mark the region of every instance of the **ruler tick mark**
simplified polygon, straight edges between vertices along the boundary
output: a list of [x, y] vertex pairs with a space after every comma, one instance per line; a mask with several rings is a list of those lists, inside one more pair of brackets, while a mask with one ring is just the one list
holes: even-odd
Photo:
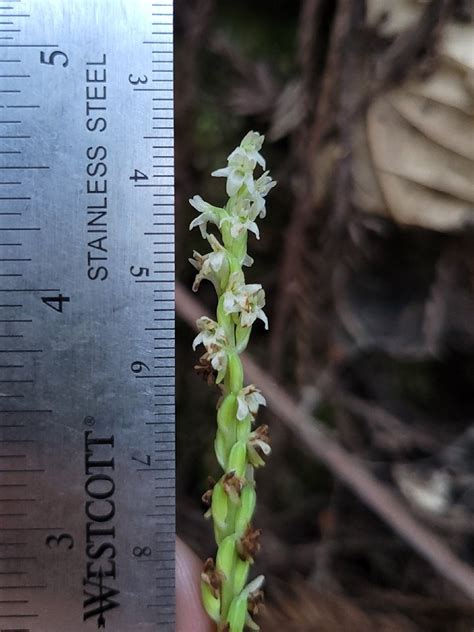
[[0, 319], [0, 323], [17, 323], [22, 322], [26, 323], [30, 323], [33, 321], [30, 319], [2, 319], [1, 321]]
[[[32, 380], [0, 380], [0, 383], [34, 383], [34, 381]], [[30, 442], [34, 440], [32, 440], [22, 440], [22, 442]], [[0, 440], [0, 444], [1, 443], [4, 441]]]
[[[0, 455], [0, 458], [26, 458], [26, 454], [7, 454], [5, 455]], [[1, 503], [1, 498], [0, 501]]]
[[46, 414], [50, 414], [54, 411], [50, 410], [44, 409], [22, 409], [20, 410], [0, 410], [0, 413], [8, 414], [26, 414], [24, 413], [38, 414], [42, 413]]
[[[0, 473], [43, 473], [46, 471], [43, 469], [38, 468], [34, 469], [19, 468], [15, 469], [0, 469]], [[28, 514], [14, 514], [16, 515], [26, 515]], [[6, 412], [4, 411], [0, 411], [1, 412]], [[10, 411], [5, 411], [8, 412]]]
[[[59, 292], [60, 290], [53, 288], [24, 288], [22, 289], [13, 288], [9, 289], [0, 289], [0, 292]], [[27, 321], [30, 322], [32, 321]]]
[[53, 531], [64, 530], [64, 528], [62, 527], [9, 527], [11, 528], [5, 527], [0, 527], [0, 531]]
[[1, 166], [0, 169], [3, 170], [38, 170], [49, 169], [49, 166], [37, 166], [21, 165], [17, 165], [13, 166], [9, 165], [7, 166]]
[[13, 586], [0, 586], [0, 590], [6, 590], [25, 589], [44, 589], [48, 587], [45, 585], [15, 585]]
[[[0, 499], [0, 502], [36, 502], [36, 499], [28, 498], [11, 498], [7, 499]], [[5, 558], [0, 558], [0, 559], [4, 559]], [[32, 558], [27, 558], [30, 559], [34, 559]]]

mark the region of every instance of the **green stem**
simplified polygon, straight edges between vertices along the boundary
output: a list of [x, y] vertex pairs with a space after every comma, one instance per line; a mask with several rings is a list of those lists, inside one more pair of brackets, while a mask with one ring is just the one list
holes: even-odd
[[[227, 451], [226, 467], [222, 480], [228, 475], [235, 471], [233, 465], [229, 463], [229, 455], [237, 444], [246, 446], [251, 429], [250, 420], [239, 421], [236, 416], [237, 408], [237, 398], [244, 385], [244, 376], [242, 362], [235, 348], [235, 325], [229, 315], [225, 314], [221, 296], [217, 312], [218, 323], [225, 329], [228, 339], [232, 344], [228, 356], [227, 370], [224, 380], [224, 396], [218, 409], [218, 432], [225, 432], [225, 440]], [[234, 554], [231, 562], [227, 568], [221, 587], [221, 604], [220, 609], [221, 623], [225, 625], [231, 604], [240, 592], [241, 588], [236, 580], [236, 568], [239, 563], [236, 545], [238, 540], [242, 535], [242, 528], [238, 529], [236, 522], [241, 501], [236, 505], [229, 498], [225, 532], [234, 538]], [[250, 466], [246, 461], [245, 470]]]

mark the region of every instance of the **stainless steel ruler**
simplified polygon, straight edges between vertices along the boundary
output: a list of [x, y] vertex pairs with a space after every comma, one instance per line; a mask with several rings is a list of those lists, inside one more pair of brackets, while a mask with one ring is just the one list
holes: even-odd
[[173, 0], [0, 0], [0, 632], [83, 632], [102, 629], [114, 632], [174, 631], [174, 363], [173, 50]]

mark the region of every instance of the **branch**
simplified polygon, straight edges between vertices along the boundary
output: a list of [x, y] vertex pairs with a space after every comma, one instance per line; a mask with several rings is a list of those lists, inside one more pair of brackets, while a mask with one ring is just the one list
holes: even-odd
[[[246, 375], [250, 381], [258, 385], [266, 398], [268, 406], [289, 429], [294, 432], [308, 452], [324, 463], [336, 477], [340, 479], [369, 507], [373, 509], [378, 516], [436, 569], [440, 575], [453, 584], [467, 596], [474, 600], [474, 571], [454, 555], [441, 538], [419, 523], [390, 489], [378, 481], [358, 459], [347, 452], [324, 430], [321, 423], [303, 411], [288, 394], [257, 365], [248, 354], [243, 354], [242, 358]], [[176, 306], [178, 315], [191, 326], [195, 328], [195, 321], [206, 312], [205, 308], [178, 283], [176, 289]]]

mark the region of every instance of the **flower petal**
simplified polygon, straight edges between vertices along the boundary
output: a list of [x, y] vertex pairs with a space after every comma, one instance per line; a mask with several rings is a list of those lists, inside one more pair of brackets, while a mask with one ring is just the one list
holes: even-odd
[[237, 398], [238, 406], [236, 415], [238, 420], [242, 421], [246, 418], [249, 413], [249, 411], [247, 403], [245, 399], [246, 398], [240, 395]]
[[223, 168], [213, 171], [211, 174], [211, 176], [218, 177], [228, 177], [229, 173], [229, 167], [225, 167], [227, 168]]

